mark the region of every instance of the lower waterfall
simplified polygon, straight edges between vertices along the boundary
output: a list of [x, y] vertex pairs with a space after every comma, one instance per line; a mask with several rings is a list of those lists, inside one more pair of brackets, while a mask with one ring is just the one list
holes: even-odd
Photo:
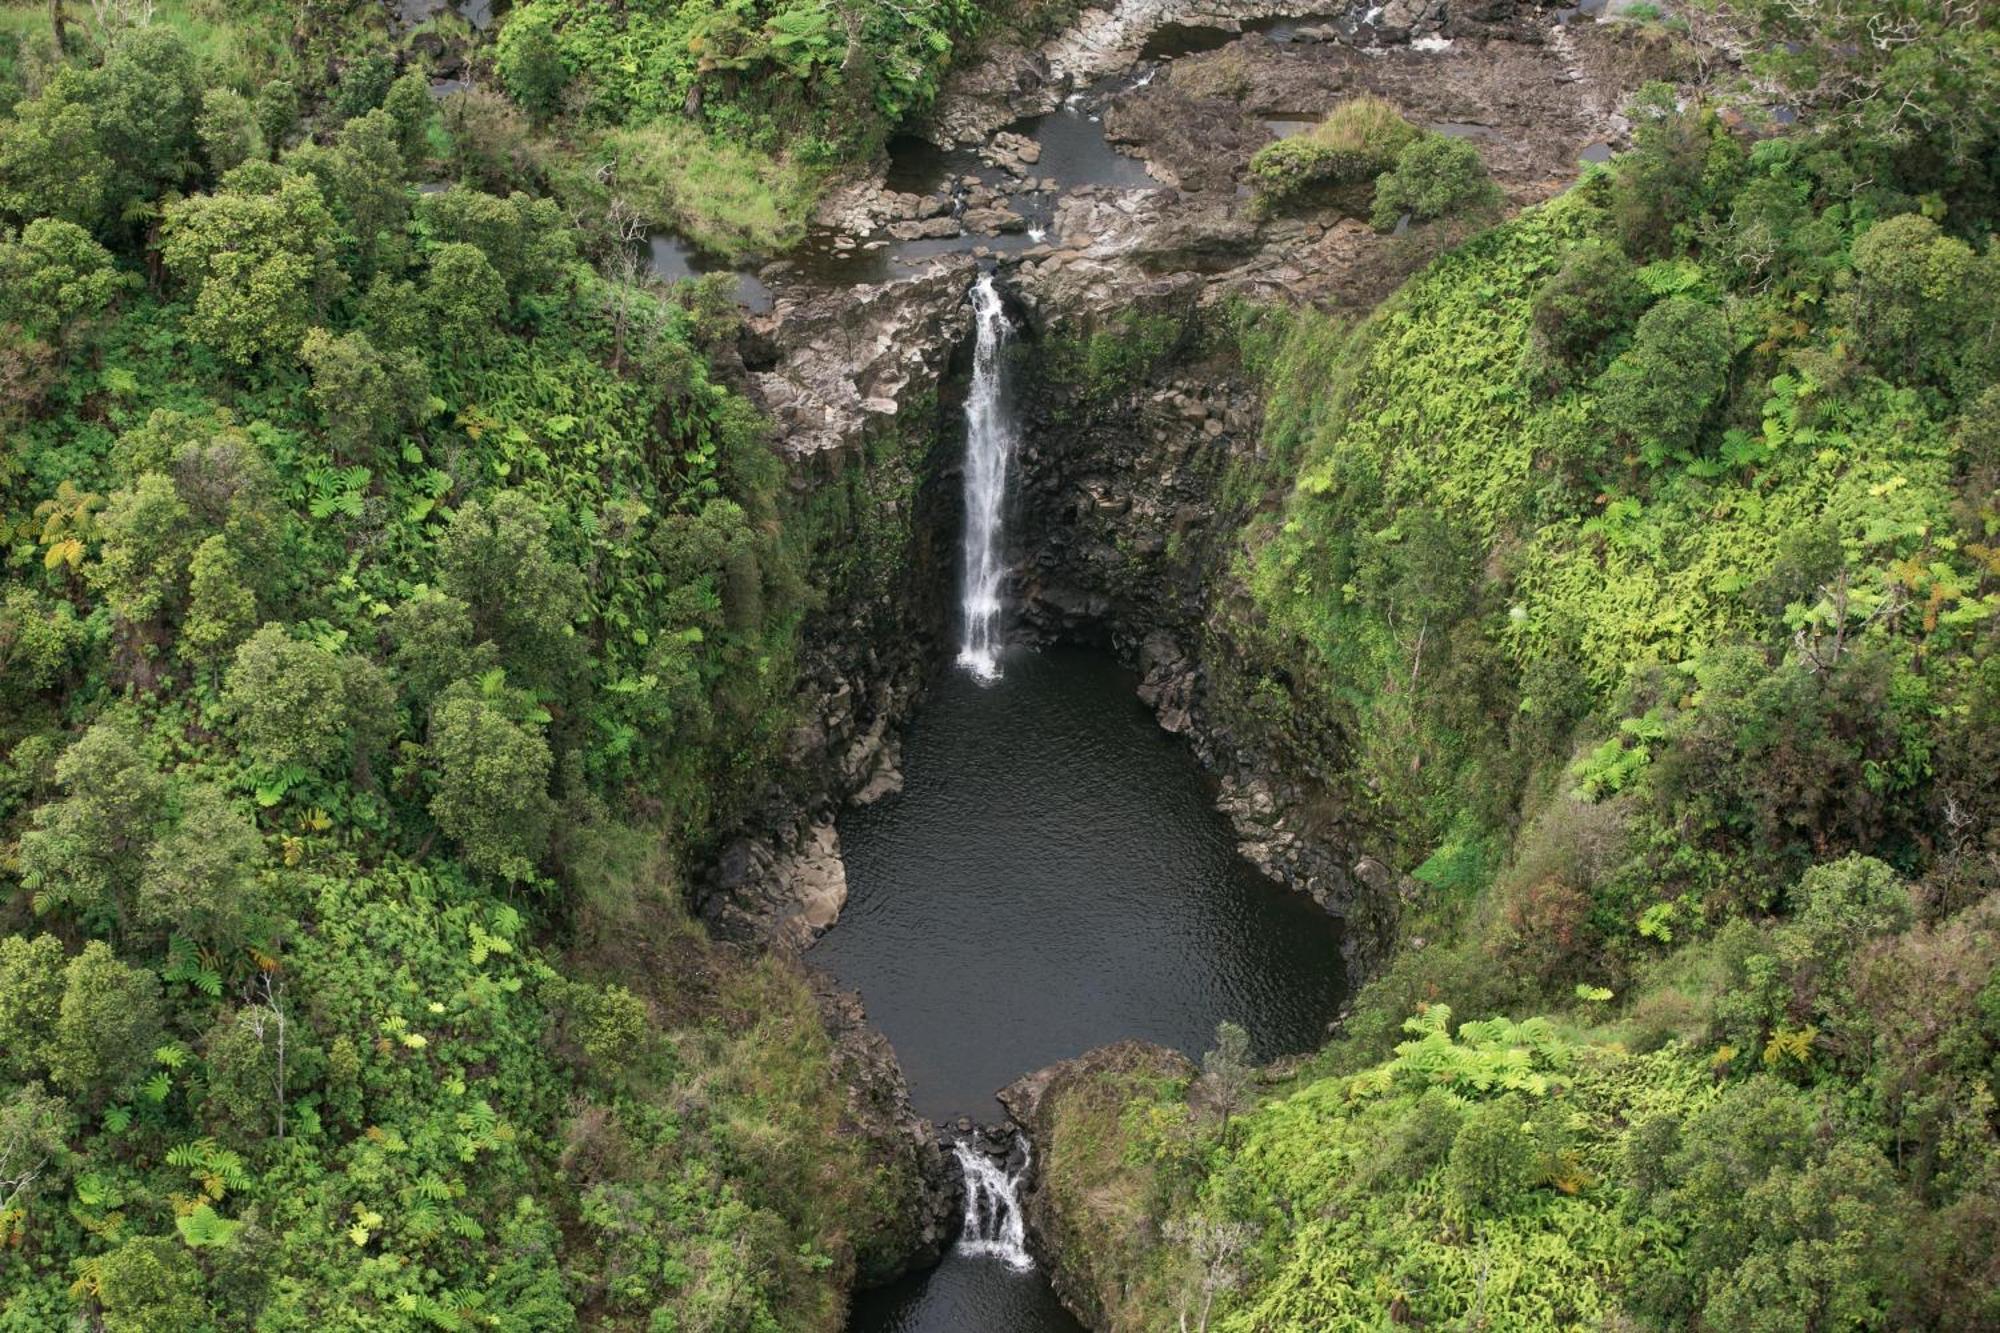
[[1026, 1248], [1025, 1221], [1016, 1191], [1028, 1168], [1029, 1149], [1025, 1138], [1019, 1141], [1021, 1162], [1010, 1174], [987, 1156], [962, 1141], [952, 1145], [964, 1177], [965, 1200], [959, 1250], [965, 1254], [998, 1258], [1017, 1271], [1033, 1269], [1035, 1263]]

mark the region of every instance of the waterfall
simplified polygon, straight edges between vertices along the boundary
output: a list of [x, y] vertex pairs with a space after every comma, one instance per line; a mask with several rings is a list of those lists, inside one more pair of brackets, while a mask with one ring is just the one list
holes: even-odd
[[983, 681], [997, 679], [1002, 603], [1002, 514], [1008, 471], [1018, 439], [1017, 428], [1005, 401], [1000, 352], [1013, 331], [991, 274], [983, 274], [971, 293], [977, 325], [972, 383], [965, 407], [967, 439], [964, 475], [965, 525], [962, 597], [963, 629], [959, 662]]
[[1025, 1246], [1025, 1223], [1016, 1190], [1028, 1167], [1028, 1145], [1021, 1139], [1022, 1161], [1012, 1174], [1003, 1171], [990, 1158], [961, 1141], [952, 1146], [964, 1176], [965, 1202], [959, 1250], [969, 1255], [997, 1257], [1017, 1271], [1032, 1270], [1034, 1263]]

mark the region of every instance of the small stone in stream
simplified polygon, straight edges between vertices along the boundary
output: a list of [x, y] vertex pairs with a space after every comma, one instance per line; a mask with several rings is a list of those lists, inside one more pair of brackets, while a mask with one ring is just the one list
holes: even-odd
[[1027, 228], [1026, 220], [1010, 209], [998, 207], [967, 209], [961, 220], [966, 231], [976, 234], [992, 235], [1023, 232]]
[[891, 223], [887, 229], [892, 237], [900, 241], [909, 241], [925, 239], [945, 239], [957, 236], [960, 230], [958, 221], [948, 216], [940, 216], [920, 221], [914, 220]]

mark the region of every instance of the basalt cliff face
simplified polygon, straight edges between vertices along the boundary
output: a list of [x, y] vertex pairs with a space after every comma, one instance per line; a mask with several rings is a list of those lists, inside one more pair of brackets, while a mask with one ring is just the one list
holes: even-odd
[[[928, 128], [937, 140], [974, 143], [1022, 175], [970, 188], [950, 176], [935, 197], [896, 192], [877, 177], [836, 193], [823, 214], [898, 265], [888, 280], [846, 286], [781, 265], [776, 307], [749, 322], [744, 375], [786, 458], [824, 601], [808, 625], [802, 727], [767, 807], [718, 858], [708, 905], [717, 920], [803, 946], [835, 920], [845, 891], [832, 815], [897, 787], [895, 731], [949, 632], [971, 282], [982, 264], [996, 269], [1018, 327], [1013, 382], [1027, 386], [1010, 551], [1015, 630], [1026, 638], [1105, 641], [1145, 675], [1145, 697], [1221, 778], [1221, 803], [1243, 832], [1247, 856], [1354, 922], [1353, 961], [1365, 970], [1392, 938], [1396, 876], [1366, 855], [1367, 832], [1322, 800], [1326, 772], [1340, 762], [1337, 738], [1254, 734], [1232, 697], [1281, 664], [1254, 662], [1241, 643], [1231, 584], [1237, 533], [1269, 496], [1230, 483], [1265, 478], [1260, 392], [1227, 335], [1236, 311], [1259, 304], [1311, 302], [1358, 318], [1465, 231], [1448, 221], [1387, 237], [1338, 210], [1264, 217], [1245, 185], [1251, 154], [1278, 134], [1362, 93], [1385, 97], [1410, 119], [1471, 140], [1513, 208], [1544, 200], [1574, 180], [1580, 153], [1626, 134], [1615, 107], [1655, 59], [1643, 39], [1525, 5], [1424, 3], [1377, 15], [1371, 27], [1322, 19], [1274, 35], [1257, 27], [1288, 8], [1246, 0], [1205, 6], [1133, 3], [1086, 11], [1078, 27], [1032, 52], [1002, 47], [954, 80]], [[1087, 87], [1107, 141], [1145, 165], [1150, 186], [1043, 182], [1003, 124], [1057, 107]], [[1019, 228], [980, 222], [964, 191], [1002, 211], [1028, 207], [1013, 186], [1048, 187], [1042, 240], [1010, 249], [988, 243]], [[897, 218], [958, 229], [957, 250], [897, 249]], [[1169, 29], [1213, 48], [1159, 62], [1141, 56]]]
[[[1349, 976], [1363, 979], [1393, 948], [1399, 911], [1415, 884], [1372, 852], [1366, 819], [1342, 801], [1338, 729], [1258, 702], [1285, 684], [1285, 663], [1262, 644], [1236, 580], [1244, 525], [1279, 494], [1262, 435], [1262, 395], [1233, 334], [1244, 309], [1302, 301], [1359, 318], [1465, 231], [1448, 221], [1386, 236], [1338, 209], [1264, 217], [1247, 189], [1249, 157], [1263, 144], [1363, 92], [1386, 98], [1411, 120], [1472, 141], [1512, 210], [1550, 197], [1575, 179], [1580, 154], [1626, 135], [1615, 108], [1658, 61], [1644, 36], [1506, 0], [1397, 0], [1366, 26], [1339, 20], [1260, 29], [1284, 7], [1245, 0], [1201, 7], [1136, 2], [1086, 12], [1079, 26], [1035, 51], [1001, 48], [954, 80], [927, 131], [937, 143], [978, 146], [998, 182], [947, 177], [935, 194], [901, 192], [875, 177], [832, 195], [822, 220], [852, 230], [835, 252], [889, 261], [887, 280], [845, 284], [775, 265], [776, 305], [745, 328], [742, 378], [774, 426], [821, 600], [806, 626], [799, 729], [761, 812], [720, 849], [706, 882], [703, 910], [725, 933], [800, 950], [836, 921], [847, 892], [835, 816], [847, 801], [867, 802], [899, 787], [897, 728], [946, 651], [960, 514], [956, 488], [971, 315], [966, 295], [982, 265], [996, 268], [1019, 335], [1010, 351], [1024, 429], [1011, 519], [1009, 597], [1016, 638], [1103, 642], [1141, 672], [1141, 695], [1217, 777], [1217, 799], [1255, 865], [1345, 919]], [[912, 1116], [893, 1063], [850, 998], [828, 992], [830, 1026], [857, 1071], [857, 1114], [881, 1140], [907, 1146], [910, 1179], [923, 1183], [907, 1254], [872, 1264], [876, 1278], [928, 1259], [948, 1237], [953, 1175], [933, 1129]], [[1144, 163], [1150, 186], [1061, 185], [1038, 177], [1033, 142], [998, 128], [1086, 93], [1107, 141]], [[1102, 1326], [1101, 1275], [1064, 1275], [1065, 1302]], [[1030, 1213], [1038, 1243], [1061, 1250], [1065, 1224], [1044, 1200]], [[1193, 52], [1163, 62], [1142, 59], [1164, 32]]]

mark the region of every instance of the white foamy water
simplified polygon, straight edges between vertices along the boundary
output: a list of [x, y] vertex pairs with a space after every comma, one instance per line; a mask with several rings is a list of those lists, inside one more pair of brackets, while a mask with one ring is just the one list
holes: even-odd
[[1018, 440], [1018, 428], [1004, 399], [1000, 351], [1013, 332], [991, 274], [984, 274], [971, 292], [977, 326], [972, 382], [965, 407], [967, 435], [964, 481], [965, 520], [963, 581], [961, 599], [963, 626], [959, 662], [982, 680], [997, 680], [1002, 614], [1002, 586], [1005, 574], [1002, 552], [1003, 509], [1009, 470]]
[[959, 1141], [952, 1146], [965, 1180], [965, 1201], [962, 1229], [956, 1248], [968, 1255], [998, 1258], [1016, 1271], [1028, 1271], [1035, 1265], [1025, 1246], [1025, 1224], [1016, 1190], [1028, 1166], [1028, 1145], [1021, 1139], [1021, 1165], [1010, 1175], [985, 1155]]

